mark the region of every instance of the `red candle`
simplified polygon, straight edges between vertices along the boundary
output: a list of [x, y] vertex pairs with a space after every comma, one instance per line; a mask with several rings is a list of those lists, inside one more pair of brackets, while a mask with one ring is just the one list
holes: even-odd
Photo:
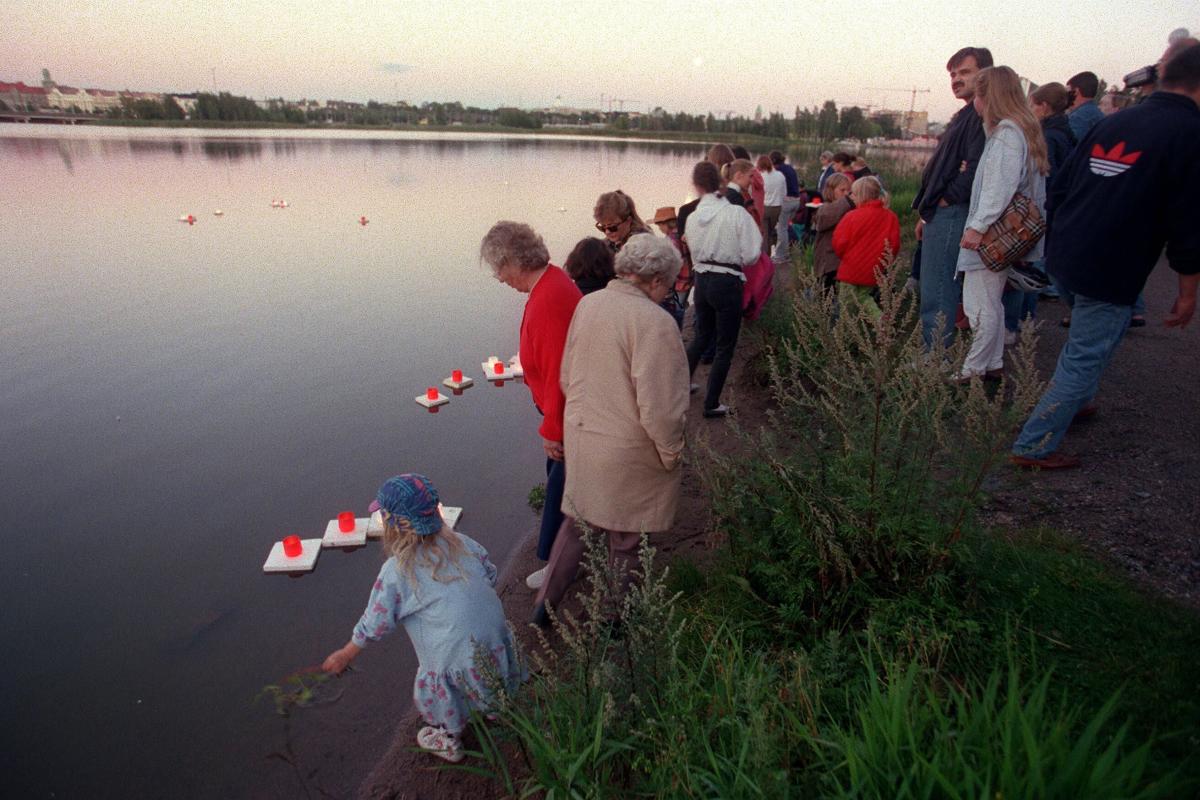
[[452, 370], [451, 378], [452, 382], [462, 382], [463, 378], [463, 374], [461, 368]]
[[494, 372], [497, 374], [504, 374], [504, 366], [503, 362], [496, 361], [494, 365]]
[[426, 396], [428, 400], [433, 401], [437, 400], [439, 396], [438, 390], [434, 387], [428, 387], [426, 392]]
[[344, 533], [349, 533], [354, 531], [355, 527], [355, 518], [353, 512], [346, 511], [338, 514], [338, 520], [339, 530]]
[[289, 558], [294, 558], [299, 557], [302, 553], [302, 546], [300, 538], [295, 535], [289, 535], [283, 539], [283, 548], [285, 556]]

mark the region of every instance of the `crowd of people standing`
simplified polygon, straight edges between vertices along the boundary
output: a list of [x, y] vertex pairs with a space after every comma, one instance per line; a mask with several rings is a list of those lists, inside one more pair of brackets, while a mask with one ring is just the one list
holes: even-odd
[[[498, 281], [528, 296], [519, 329], [524, 378], [542, 418], [537, 432], [546, 457], [547, 488], [536, 551], [546, 565], [526, 578], [536, 593], [531, 621], [544, 626], [579, 572], [586, 527], [606, 542], [619, 597], [634, 577], [640, 537], [670, 530], [678, 510], [687, 411], [697, 393], [703, 418], [719, 420], [731, 412], [721, 399], [744, 317], [761, 307], [774, 265], [789, 260], [793, 221], [807, 192], [781, 151], [752, 158], [743, 148], [717, 145], [690, 172], [695, 199], [678, 208], [660, 207], [647, 224], [630, 196], [619, 189], [599, 196], [592, 212], [598, 236], [582, 238], [559, 268], [535, 228], [522, 222], [499, 221], [481, 241], [480, 255]], [[935, 355], [954, 339], [960, 301], [971, 329], [970, 347], [956, 381], [1000, 379], [1012, 321], [1033, 313], [1035, 299], [1021, 296], [1045, 269], [1072, 307], [1069, 336], [1047, 390], [1012, 446], [1014, 463], [1050, 469], [1080, 463], [1057, 449], [1071, 421], [1091, 414], [1101, 374], [1137, 315], [1142, 288], [1161, 254], [1179, 275], [1179, 292], [1165, 325], [1186, 326], [1193, 316], [1200, 279], [1200, 228], [1190, 190], [1200, 181], [1200, 41], [1176, 41], [1158, 64], [1158, 91], [1107, 118], [1095, 101], [1096, 77], [1087, 72], [1026, 94], [1014, 69], [994, 65], [990, 50], [970, 46], [955, 53], [947, 64], [953, 94], [963, 101], [926, 166], [912, 207], [918, 212], [920, 325], [924, 344]], [[377, 494], [388, 558], [350, 641], [326, 659], [324, 669], [341, 673], [366, 645], [404, 624], [420, 658], [413, 695], [426, 724], [416, 736], [420, 747], [453, 762], [463, 757], [459, 736], [471, 711], [488, 709], [495, 686], [481, 676], [480, 654], [509, 691], [525, 677], [494, 589], [496, 573], [481, 545], [444, 525], [435, 489], [425, 476], [409, 473], [389, 479]], [[841, 307], [877, 319], [876, 280], [900, 253], [899, 223], [880, 178], [850, 154], [824, 152], [816, 186], [824, 201], [811, 218], [816, 276]], [[1048, 231], [997, 268], [988, 238], [1018, 200]], [[694, 310], [695, 333], [685, 348], [681, 331], [689, 297]], [[704, 389], [690, 380], [703, 363], [711, 364]]]

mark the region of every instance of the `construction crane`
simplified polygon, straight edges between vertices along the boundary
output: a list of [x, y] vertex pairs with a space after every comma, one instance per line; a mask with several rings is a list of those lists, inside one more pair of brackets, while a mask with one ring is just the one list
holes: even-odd
[[926, 94], [931, 92], [929, 88], [921, 89], [916, 87], [904, 88], [864, 87], [869, 91], [890, 92], [906, 92], [911, 93], [910, 108], [905, 118], [902, 133], [906, 133], [910, 136], [916, 135], [913, 129], [913, 123], [915, 115], [915, 102], [917, 94]]

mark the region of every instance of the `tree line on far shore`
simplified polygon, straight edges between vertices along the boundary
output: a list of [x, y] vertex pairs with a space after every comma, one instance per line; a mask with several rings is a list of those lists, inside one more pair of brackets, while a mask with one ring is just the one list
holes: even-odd
[[790, 119], [778, 111], [752, 118], [736, 115], [670, 113], [659, 107], [647, 114], [591, 110], [572, 112], [554, 110], [526, 110], [510, 107], [487, 109], [455, 103], [425, 102], [418, 105], [370, 101], [366, 103], [337, 102], [327, 105], [297, 103], [278, 98], [262, 103], [224, 91], [217, 94], [200, 92], [189, 116], [170, 94], [159, 101], [147, 99], [125, 99], [119, 109], [111, 109], [107, 116], [120, 119], [225, 121], [294, 124], [340, 124], [374, 126], [445, 125], [494, 126], [535, 130], [547, 125], [607, 126], [619, 130], [663, 132], [699, 132], [738, 135], [754, 135], [772, 138], [865, 139], [877, 136], [900, 138], [901, 132], [894, 117], [883, 115], [869, 116], [858, 106], [838, 107], [834, 100], [826, 100], [821, 107], [804, 108], [797, 105]]

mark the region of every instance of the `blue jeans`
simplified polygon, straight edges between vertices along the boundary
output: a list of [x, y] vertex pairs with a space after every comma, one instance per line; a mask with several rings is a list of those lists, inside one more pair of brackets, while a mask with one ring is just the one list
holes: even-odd
[[922, 241], [920, 273], [920, 312], [923, 339], [926, 349], [932, 347], [938, 325], [937, 318], [939, 314], [943, 316], [940, 332], [944, 345], [949, 346], [953, 339], [958, 306], [961, 298], [961, 284], [955, 280], [957, 263], [968, 210], [964, 203], [937, 209], [932, 221], [925, 224]]
[[547, 477], [545, 499], [541, 520], [537, 550], [537, 558], [548, 562], [553, 543], [564, 518], [561, 508], [565, 486], [565, 462], [546, 458], [546, 471]]
[[1076, 294], [1068, 340], [1060, 354], [1050, 385], [1030, 415], [1012, 448], [1014, 454], [1036, 458], [1043, 458], [1056, 450], [1077, 412], [1094, 398], [1102, 375], [1125, 333], [1132, 315], [1132, 306], [1104, 302]]
[[703, 407], [707, 411], [720, 406], [720, 397], [732, 360], [739, 334], [742, 317], [743, 280], [731, 274], [706, 272], [696, 275], [694, 305], [698, 330], [687, 350], [689, 375], [693, 374], [702, 355], [715, 340], [716, 350], [713, 364], [709, 372], [708, 385]]

